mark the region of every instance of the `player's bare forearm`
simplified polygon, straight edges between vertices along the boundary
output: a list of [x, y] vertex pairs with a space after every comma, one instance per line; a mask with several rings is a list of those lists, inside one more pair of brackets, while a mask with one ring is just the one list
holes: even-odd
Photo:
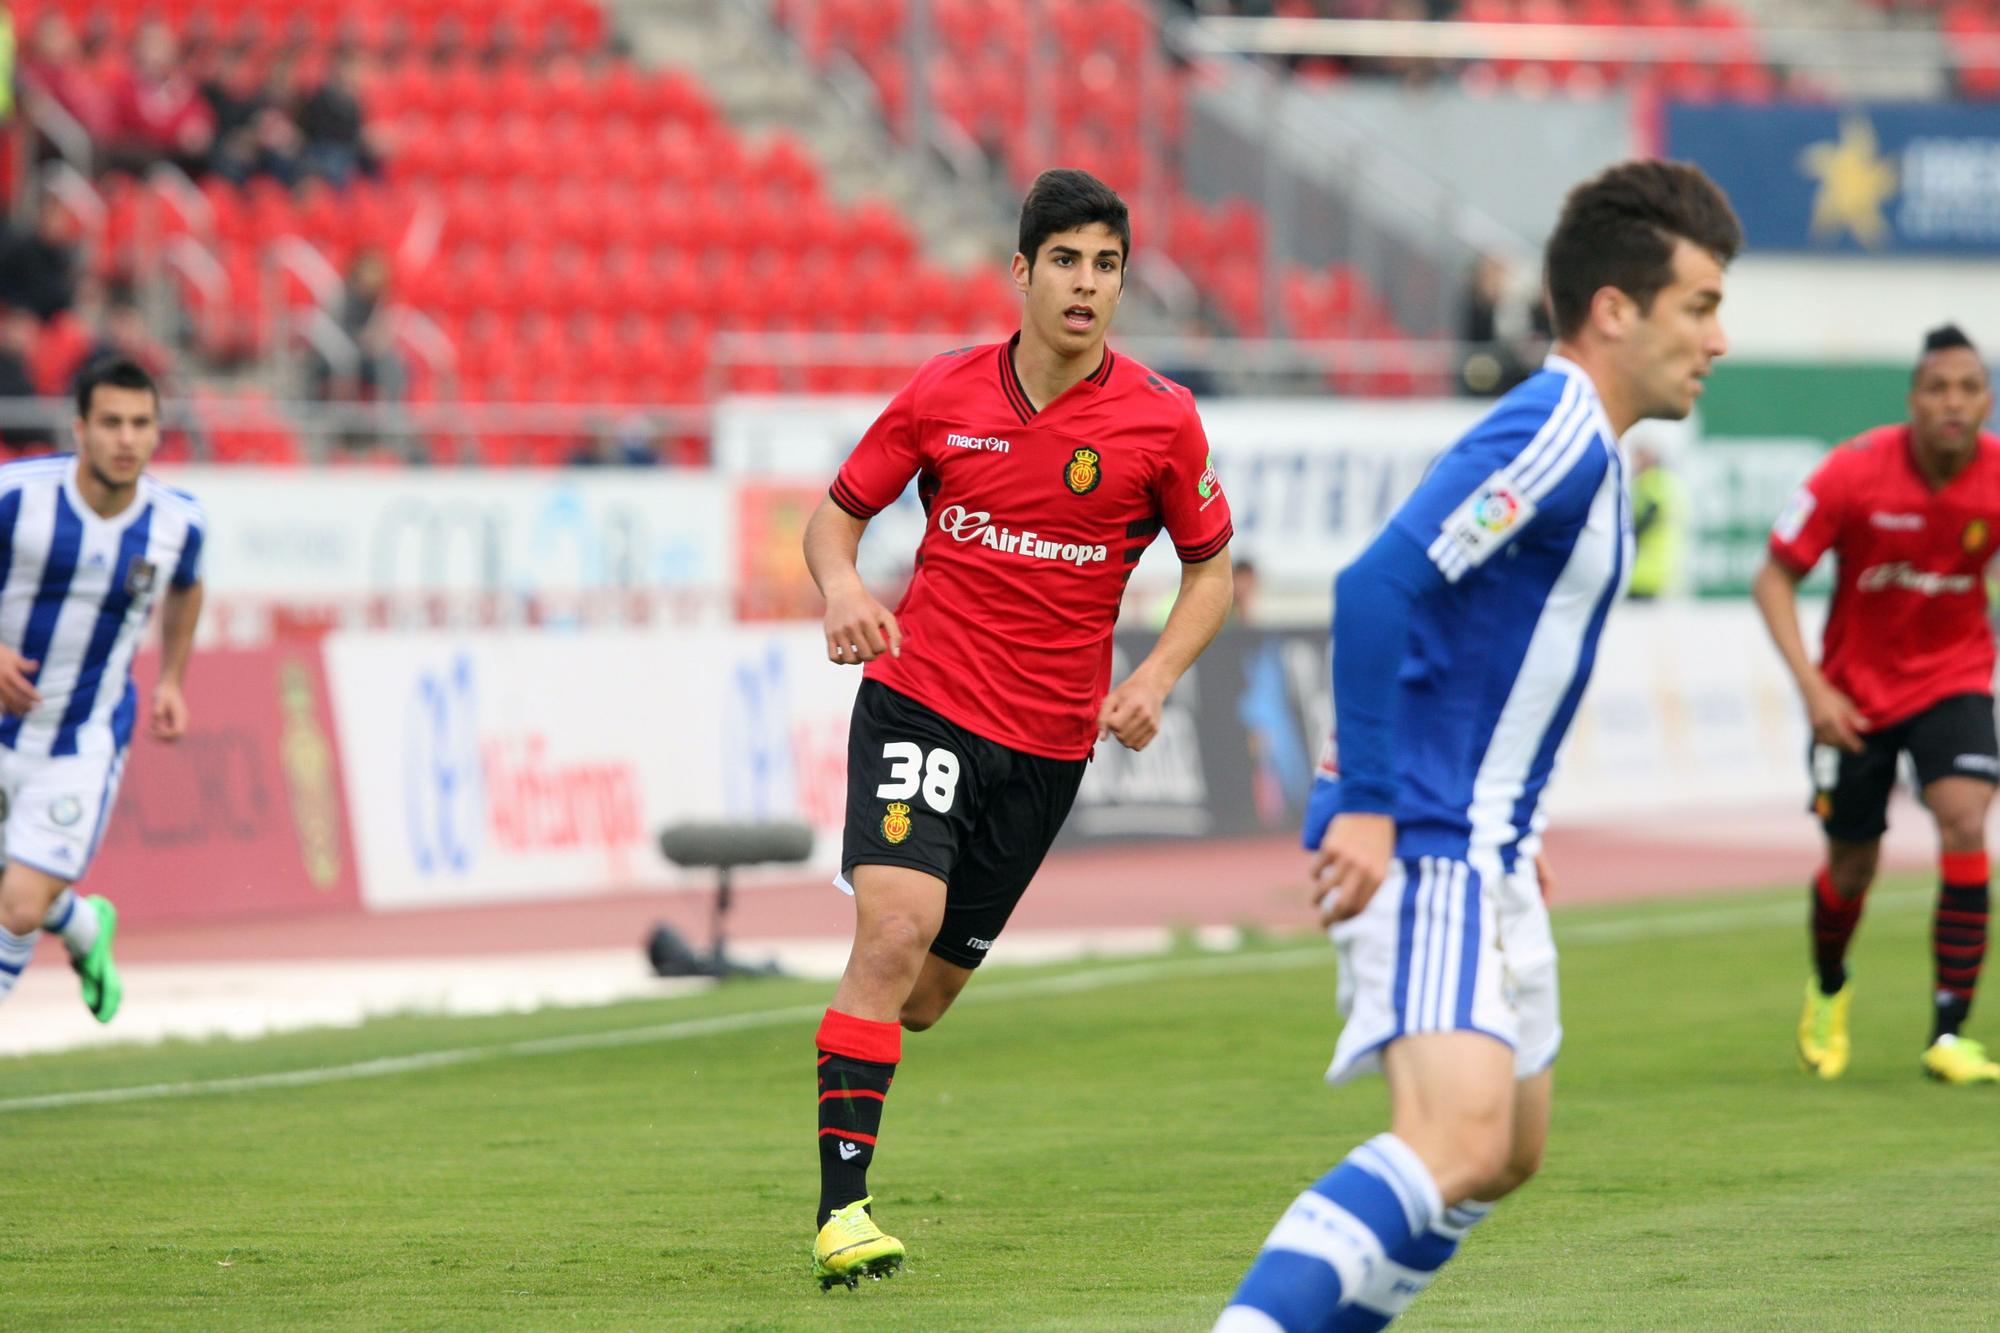
[[1155, 647], [1142, 663], [1106, 696], [1099, 713], [1099, 738], [1114, 737], [1129, 749], [1143, 750], [1159, 732], [1166, 696], [1212, 638], [1226, 618], [1233, 595], [1230, 560], [1226, 550], [1205, 562], [1183, 565], [1181, 589]]
[[803, 550], [808, 569], [822, 595], [830, 600], [838, 593], [852, 591], [862, 586], [856, 566], [856, 558], [861, 537], [867, 526], [867, 520], [859, 519], [834, 504], [830, 497], [823, 497], [807, 524], [803, 540]]
[[1754, 578], [1752, 588], [1753, 599], [1780, 654], [1802, 691], [1817, 683], [1819, 674], [1809, 655], [1800, 626], [1797, 609], [1798, 576], [1774, 560], [1767, 559]]
[[808, 521], [803, 544], [808, 567], [827, 604], [824, 623], [829, 660], [842, 665], [860, 665], [884, 654], [900, 656], [901, 632], [893, 614], [870, 595], [856, 570], [856, 552], [867, 521], [853, 516], [826, 498]]
[[161, 618], [162, 644], [161, 681], [178, 686], [184, 679], [204, 598], [204, 585], [197, 582], [185, 587], [169, 588], [163, 600]]
[[1183, 565], [1180, 590], [1154, 648], [1132, 674], [1132, 679], [1148, 679], [1165, 695], [1207, 647], [1226, 620], [1233, 600], [1232, 562], [1227, 548], [1207, 561]]

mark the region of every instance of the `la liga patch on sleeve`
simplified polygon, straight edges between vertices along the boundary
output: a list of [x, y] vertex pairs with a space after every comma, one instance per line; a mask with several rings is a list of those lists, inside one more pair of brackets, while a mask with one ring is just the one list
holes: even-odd
[[1801, 487], [1793, 493], [1774, 525], [1773, 534], [1780, 542], [1789, 543], [1797, 539], [1816, 508], [1817, 498], [1809, 488]]
[[1533, 501], [1507, 481], [1495, 476], [1485, 482], [1442, 521], [1441, 532], [1448, 543], [1467, 563], [1478, 564], [1505, 543], [1511, 534], [1530, 520], [1536, 511]]

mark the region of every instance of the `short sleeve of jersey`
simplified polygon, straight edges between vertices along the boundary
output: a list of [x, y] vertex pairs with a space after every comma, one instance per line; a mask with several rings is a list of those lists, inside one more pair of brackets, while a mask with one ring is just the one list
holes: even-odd
[[1161, 474], [1157, 498], [1164, 525], [1182, 562], [1193, 564], [1213, 559], [1230, 543], [1233, 533], [1231, 516], [1198, 413], [1190, 402]]
[[190, 522], [183, 545], [170, 581], [174, 588], [189, 588], [201, 580], [201, 559], [204, 542], [204, 528], [199, 522]]
[[1558, 515], [1579, 520], [1601, 481], [1607, 458], [1599, 440], [1593, 404], [1570, 382], [1551, 411], [1546, 397], [1504, 402], [1440, 458], [1390, 521], [1418, 544], [1448, 582], [1455, 582], [1502, 550], [1538, 521]]
[[841, 468], [829, 491], [835, 504], [856, 518], [869, 519], [894, 502], [922, 466], [917, 434], [916, 394], [921, 374], [895, 396], [863, 436]]
[[1799, 576], [1809, 573], [1838, 537], [1847, 502], [1853, 458], [1858, 457], [1854, 450], [1841, 449], [1828, 456], [1788, 501], [1775, 522], [1767, 546], [1773, 559]]

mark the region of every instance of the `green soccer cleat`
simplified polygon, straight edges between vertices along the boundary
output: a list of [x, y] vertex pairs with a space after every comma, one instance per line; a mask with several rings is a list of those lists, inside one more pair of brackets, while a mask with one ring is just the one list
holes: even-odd
[[1927, 1075], [1936, 1080], [1952, 1084], [1966, 1084], [2000, 1082], [2000, 1065], [1989, 1058], [1983, 1045], [1977, 1041], [1960, 1037], [1942, 1036], [1927, 1049], [1922, 1058], [1922, 1065]]
[[84, 1002], [99, 1022], [108, 1024], [115, 1016], [122, 1002], [123, 984], [112, 954], [118, 915], [113, 904], [102, 896], [93, 895], [81, 898], [77, 908], [95, 911], [99, 920], [98, 936], [91, 950], [80, 958], [72, 956], [71, 965], [80, 978]]
[[872, 1201], [872, 1195], [835, 1211], [819, 1233], [813, 1248], [813, 1277], [819, 1281], [823, 1292], [840, 1282], [852, 1290], [863, 1276], [876, 1281], [895, 1272], [905, 1260], [905, 1246], [898, 1240], [881, 1232], [865, 1209]]
[[1806, 986], [1804, 1010], [1798, 1027], [1797, 1047], [1802, 1067], [1824, 1080], [1838, 1079], [1845, 1071], [1850, 1059], [1850, 1041], [1848, 1031], [1848, 1012], [1852, 988], [1851, 981], [1831, 996], [1822, 993], [1815, 979], [1809, 978]]

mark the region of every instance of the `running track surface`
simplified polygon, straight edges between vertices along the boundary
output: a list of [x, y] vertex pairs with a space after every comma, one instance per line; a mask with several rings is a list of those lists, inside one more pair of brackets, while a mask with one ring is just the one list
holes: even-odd
[[[427, 958], [636, 947], [663, 921], [697, 944], [709, 940], [710, 893], [677, 891], [600, 896], [562, 901], [407, 912], [262, 919], [121, 931], [118, 954], [122, 963], [276, 962], [298, 960]], [[1291, 837], [1265, 837], [1185, 843], [1158, 840], [1051, 855], [1011, 921], [1009, 930], [1078, 931], [1185, 925], [1255, 925], [1282, 930], [1311, 925], [1305, 887], [1306, 856]], [[1555, 874], [1554, 903], [1583, 903], [1805, 883], [1819, 857], [1815, 825], [1795, 808], [1665, 815], [1652, 827], [1571, 827], [1550, 831], [1547, 851]], [[731, 942], [818, 937], [845, 942], [852, 928], [852, 901], [816, 877], [738, 890], [728, 926]], [[1905, 803], [1894, 812], [1884, 860], [1890, 868], [1921, 867], [1932, 859], [1931, 834], [1923, 812]], [[46, 940], [36, 966], [61, 966], [58, 943]]]

